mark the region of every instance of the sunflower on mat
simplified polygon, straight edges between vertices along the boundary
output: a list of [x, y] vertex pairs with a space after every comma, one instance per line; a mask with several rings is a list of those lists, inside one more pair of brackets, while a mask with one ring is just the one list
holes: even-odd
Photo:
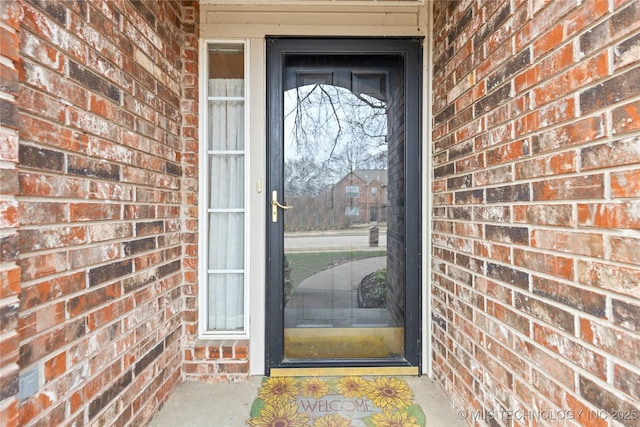
[[274, 377], [265, 379], [258, 393], [258, 397], [252, 406], [249, 420], [245, 423], [252, 427], [353, 427], [357, 426], [376, 427], [424, 427], [427, 421], [421, 408], [412, 402], [413, 394], [406, 381], [392, 377], [377, 377], [370, 379], [357, 376], [346, 377], [325, 379], [309, 378]]

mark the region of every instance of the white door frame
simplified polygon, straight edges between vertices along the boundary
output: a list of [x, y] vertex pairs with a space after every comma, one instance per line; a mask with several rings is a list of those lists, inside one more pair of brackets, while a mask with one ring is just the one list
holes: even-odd
[[[431, 222], [431, 154], [432, 56], [432, 6], [430, 2], [403, 2], [402, 6], [392, 1], [355, 1], [343, 6], [334, 2], [318, 3], [313, 6], [285, 4], [249, 4], [237, 5], [208, 2], [201, 2], [200, 42], [202, 46], [210, 42], [229, 40], [245, 40], [247, 48], [247, 60], [248, 118], [249, 169], [247, 175], [248, 206], [246, 217], [251, 235], [246, 237], [248, 252], [249, 341], [250, 375], [263, 375], [265, 370], [265, 329], [266, 223], [264, 216], [267, 211], [264, 184], [266, 180], [266, 59], [265, 36], [270, 35], [303, 36], [365, 36], [421, 36], [425, 38], [423, 53], [423, 82], [422, 163], [423, 167], [422, 186], [422, 275], [422, 373], [432, 376], [431, 337]], [[367, 7], [368, 13], [363, 13], [363, 7]], [[201, 53], [200, 63], [205, 60]]]

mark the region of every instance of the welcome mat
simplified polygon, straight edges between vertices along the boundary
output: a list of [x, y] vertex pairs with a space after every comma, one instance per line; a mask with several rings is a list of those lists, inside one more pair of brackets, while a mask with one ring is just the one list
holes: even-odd
[[427, 423], [421, 407], [413, 402], [413, 393], [406, 381], [400, 378], [384, 376], [378, 377], [347, 376], [338, 378], [280, 377], [265, 378], [258, 392], [258, 397], [253, 403], [247, 425], [253, 427], [424, 427]]

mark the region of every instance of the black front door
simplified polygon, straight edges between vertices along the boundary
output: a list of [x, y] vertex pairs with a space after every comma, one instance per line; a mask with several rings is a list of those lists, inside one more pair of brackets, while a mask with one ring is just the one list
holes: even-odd
[[272, 38], [267, 40], [268, 146], [267, 347], [267, 373], [276, 368], [372, 367], [415, 367], [419, 372], [421, 286], [420, 279], [420, 137], [421, 41], [414, 39], [302, 39]]

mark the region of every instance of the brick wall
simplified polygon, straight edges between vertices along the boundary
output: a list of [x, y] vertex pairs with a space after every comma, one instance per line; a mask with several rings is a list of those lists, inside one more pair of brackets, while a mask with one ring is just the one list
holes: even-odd
[[18, 109], [16, 99], [18, 93], [19, 43], [18, 33], [20, 10], [17, 4], [1, 2], [0, 7], [0, 425], [16, 425], [19, 418], [17, 397], [19, 368], [18, 362], [19, 354], [18, 313], [20, 289], [20, 269], [17, 264], [18, 252], [18, 229], [20, 224], [17, 196], [19, 191], [18, 180]]
[[640, 89], [640, 4], [635, 0], [536, 1], [517, 0], [434, 2], [435, 33], [434, 37], [433, 224], [432, 273], [435, 375], [461, 409], [489, 411], [479, 425], [526, 425], [530, 422], [501, 416], [499, 410], [570, 411], [581, 425], [608, 425], [616, 411], [631, 411], [621, 424], [638, 425], [640, 401]]
[[[0, 194], [2, 253], [2, 317], [9, 319], [7, 330], [2, 330], [2, 368], [12, 388], [3, 388], [2, 415], [9, 425], [16, 425], [14, 414], [19, 383], [19, 425], [144, 424], [181, 379], [183, 312], [183, 280], [193, 283], [194, 228], [188, 204], [194, 198], [196, 101], [198, 3], [194, 2], [116, 1], [2, 1], [2, 117], [0, 163], [3, 180]], [[19, 356], [3, 349], [18, 345], [10, 326], [19, 333]], [[12, 66], [16, 61], [19, 44], [19, 86]], [[19, 381], [13, 374], [16, 360], [20, 370]]]
[[387, 110], [388, 145], [387, 210], [387, 259], [386, 266], [387, 270], [386, 289], [385, 295], [387, 308], [393, 325], [398, 326], [405, 324], [406, 292], [405, 273], [407, 262], [406, 258], [407, 222], [405, 204], [406, 190], [407, 186], [405, 182], [405, 132], [406, 120], [405, 113], [406, 105], [404, 80], [398, 71], [390, 86], [395, 93], [391, 94], [392, 103]]

